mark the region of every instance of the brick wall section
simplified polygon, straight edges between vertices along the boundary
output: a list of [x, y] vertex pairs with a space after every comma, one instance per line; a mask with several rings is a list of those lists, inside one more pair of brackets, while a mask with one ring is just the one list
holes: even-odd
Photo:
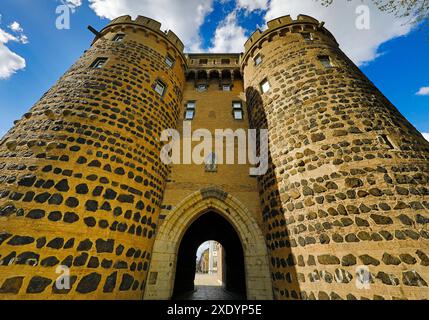
[[[40, 299], [46, 297], [51, 299], [112, 298], [140, 299], [144, 289], [168, 168], [159, 162], [160, 133], [163, 128], [174, 128], [177, 122], [184, 81], [185, 63], [180, 43], [173, 44], [174, 36], [160, 32], [156, 21], [143, 18], [133, 22], [129, 17], [123, 17], [106, 28], [92, 46], [5, 136], [0, 146], [0, 299]], [[55, 285], [57, 265], [69, 265], [72, 282], [72, 290], [58, 290]], [[153, 86], [158, 77], [167, 85], [167, 91], [162, 98], [154, 91]], [[102, 70], [89, 68], [97, 57], [109, 58]], [[177, 60], [171, 69], [164, 63], [167, 53]], [[112, 42], [113, 37], [120, 32], [126, 35], [123, 42]]]
[[[271, 22], [270, 28], [262, 34], [258, 31], [246, 45], [247, 50], [243, 62], [245, 85], [251, 126], [269, 129], [270, 147], [270, 171], [259, 180], [267, 245], [270, 249], [272, 273], [275, 295], [280, 299], [428, 299], [429, 267], [429, 189], [429, 145], [417, 131], [342, 52], [332, 36], [312, 18], [301, 16], [295, 22], [288, 17]], [[356, 284], [356, 267], [361, 265], [369, 268], [371, 275], [371, 286], [369, 290], [359, 290]], [[318, 59], [320, 55], [330, 56], [333, 68], [325, 68]], [[269, 92], [262, 94], [259, 85], [266, 77], [272, 87]], [[314, 41], [306, 41], [300, 33], [313, 32]], [[259, 53], [264, 62], [256, 67], [252, 60]]]

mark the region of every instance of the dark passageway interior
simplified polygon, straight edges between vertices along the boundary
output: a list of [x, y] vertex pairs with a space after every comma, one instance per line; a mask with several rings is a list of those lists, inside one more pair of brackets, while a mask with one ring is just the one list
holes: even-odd
[[228, 221], [218, 214], [214, 212], [210, 212], [203, 215], [194, 222], [187, 230], [181, 242], [179, 249], [177, 263], [173, 298], [181, 299], [179, 298], [187, 293], [195, 290], [194, 283], [196, 268], [196, 255], [198, 247], [203, 243], [209, 240], [213, 240], [219, 242], [224, 249], [224, 261], [225, 265], [224, 270], [224, 289], [229, 292], [233, 293], [237, 296], [244, 298], [246, 297], [244, 258], [243, 250], [241, 242], [235, 230]]

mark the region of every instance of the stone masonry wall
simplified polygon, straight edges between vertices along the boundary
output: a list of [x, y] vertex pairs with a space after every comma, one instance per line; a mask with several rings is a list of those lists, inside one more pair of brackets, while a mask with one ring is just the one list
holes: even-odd
[[[161, 129], [176, 127], [184, 83], [185, 63], [182, 53], [183, 47], [172, 33], [163, 34], [157, 22], [141, 17], [134, 21], [127, 17], [122, 17], [103, 30], [92, 46], [42, 98], [31, 110], [22, 117], [0, 142], [0, 299], [115, 299], [140, 299], [144, 287], [168, 169], [159, 161]], [[71, 290], [57, 288], [56, 279], [62, 274], [55, 271], [60, 264], [70, 267]], [[158, 78], [168, 86], [162, 98], [153, 88]], [[108, 58], [107, 64], [101, 69], [91, 68], [91, 64], [100, 57]], [[166, 65], [165, 59], [167, 53], [176, 60], [172, 69]], [[111, 41], [118, 32], [126, 35], [122, 42]]]
[[[429, 293], [429, 145], [418, 132], [343, 53], [330, 33], [312, 18], [300, 16], [296, 22], [287, 17], [270, 22], [269, 29], [262, 34], [258, 31], [247, 43], [243, 63], [247, 101], [252, 127], [269, 129], [271, 163], [269, 172], [259, 179], [266, 239], [271, 257], [272, 275], [276, 297], [280, 299], [429, 299]], [[369, 288], [361, 283], [357, 274], [361, 266], [369, 271]], [[266, 78], [272, 88], [265, 94], [261, 93], [260, 84]], [[320, 62], [320, 56], [329, 56], [333, 67], [327, 68]], [[252, 60], [259, 54], [263, 58], [262, 64], [256, 66]], [[304, 40], [303, 32], [313, 33], [313, 40]]]

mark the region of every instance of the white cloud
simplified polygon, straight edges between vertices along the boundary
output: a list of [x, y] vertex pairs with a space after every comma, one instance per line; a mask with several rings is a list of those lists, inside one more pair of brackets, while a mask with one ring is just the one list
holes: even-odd
[[269, 9], [268, 8], [268, 0], [237, 0], [237, 6], [238, 8], [242, 8], [248, 11], [263, 10]]
[[15, 21], [9, 25], [9, 27], [12, 31], [17, 32], [23, 32], [23, 30], [19, 23]]
[[184, 42], [187, 48], [197, 50], [200, 48], [201, 40], [199, 34], [199, 28], [204, 22], [206, 16], [213, 10], [212, 6], [213, 0], [126, 0], [89, 0], [90, 6], [98, 16], [110, 19], [123, 15], [130, 15], [134, 18], [138, 15], [146, 16], [161, 22], [163, 29], [170, 29], [178, 35], [180, 39]]
[[236, 11], [233, 11], [219, 24], [216, 30], [213, 42], [213, 46], [209, 50], [210, 52], [221, 53], [238, 53], [243, 51], [244, 44], [248, 38], [246, 35], [246, 30], [242, 27], [238, 25], [237, 20]]
[[422, 133], [423, 137], [428, 141], [429, 141], [429, 133]]
[[25, 68], [26, 64], [26, 60], [13, 52], [8, 48], [0, 41], [0, 79], [6, 79], [19, 70]]
[[14, 22], [8, 27], [12, 30], [21, 33], [16, 36], [11, 34], [0, 28], [0, 79], [6, 79], [8, 78], [19, 70], [26, 68], [26, 63], [25, 59], [10, 50], [6, 45], [10, 41], [19, 42], [23, 44], [28, 43], [28, 38], [22, 33], [23, 29], [18, 22]]
[[62, 0], [63, 2], [63, 3], [72, 8], [74, 8], [78, 7], [82, 5], [82, 0]]
[[408, 34], [411, 30], [412, 26], [406, 23], [409, 19], [399, 19], [385, 13], [380, 12], [371, 2], [366, 2], [370, 10], [370, 30], [360, 30], [356, 28], [356, 20], [358, 16], [355, 9], [362, 4], [362, 0], [353, 0], [349, 1], [341, 0], [334, 1], [332, 5], [326, 8], [316, 1], [310, 0], [271, 0], [269, 4], [269, 8], [266, 14], [266, 21], [285, 15], [290, 14], [293, 18], [300, 14], [310, 15], [321, 21], [325, 21], [327, 29], [331, 31], [336, 38], [344, 52], [358, 65], [362, 65], [373, 60], [383, 53], [379, 51], [380, 45], [394, 38]]
[[422, 87], [416, 94], [416, 95], [423, 96], [429, 95], [429, 87]]

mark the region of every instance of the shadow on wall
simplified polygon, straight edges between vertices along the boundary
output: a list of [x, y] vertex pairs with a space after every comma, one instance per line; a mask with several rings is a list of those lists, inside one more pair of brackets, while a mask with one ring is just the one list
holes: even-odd
[[[290, 241], [284, 209], [282, 205], [276, 173], [276, 168], [273, 162], [270, 149], [268, 149], [268, 170], [266, 174], [258, 177], [258, 184], [261, 201], [263, 220], [263, 231], [268, 250], [269, 259], [275, 299], [306, 299], [301, 294], [296, 267], [297, 261], [291, 249], [295, 244]], [[251, 129], [270, 129], [269, 126], [262, 98], [258, 90], [251, 87], [246, 89], [247, 108], [249, 119]], [[257, 154], [261, 153], [258, 137]], [[271, 126], [277, 125], [273, 122]]]

